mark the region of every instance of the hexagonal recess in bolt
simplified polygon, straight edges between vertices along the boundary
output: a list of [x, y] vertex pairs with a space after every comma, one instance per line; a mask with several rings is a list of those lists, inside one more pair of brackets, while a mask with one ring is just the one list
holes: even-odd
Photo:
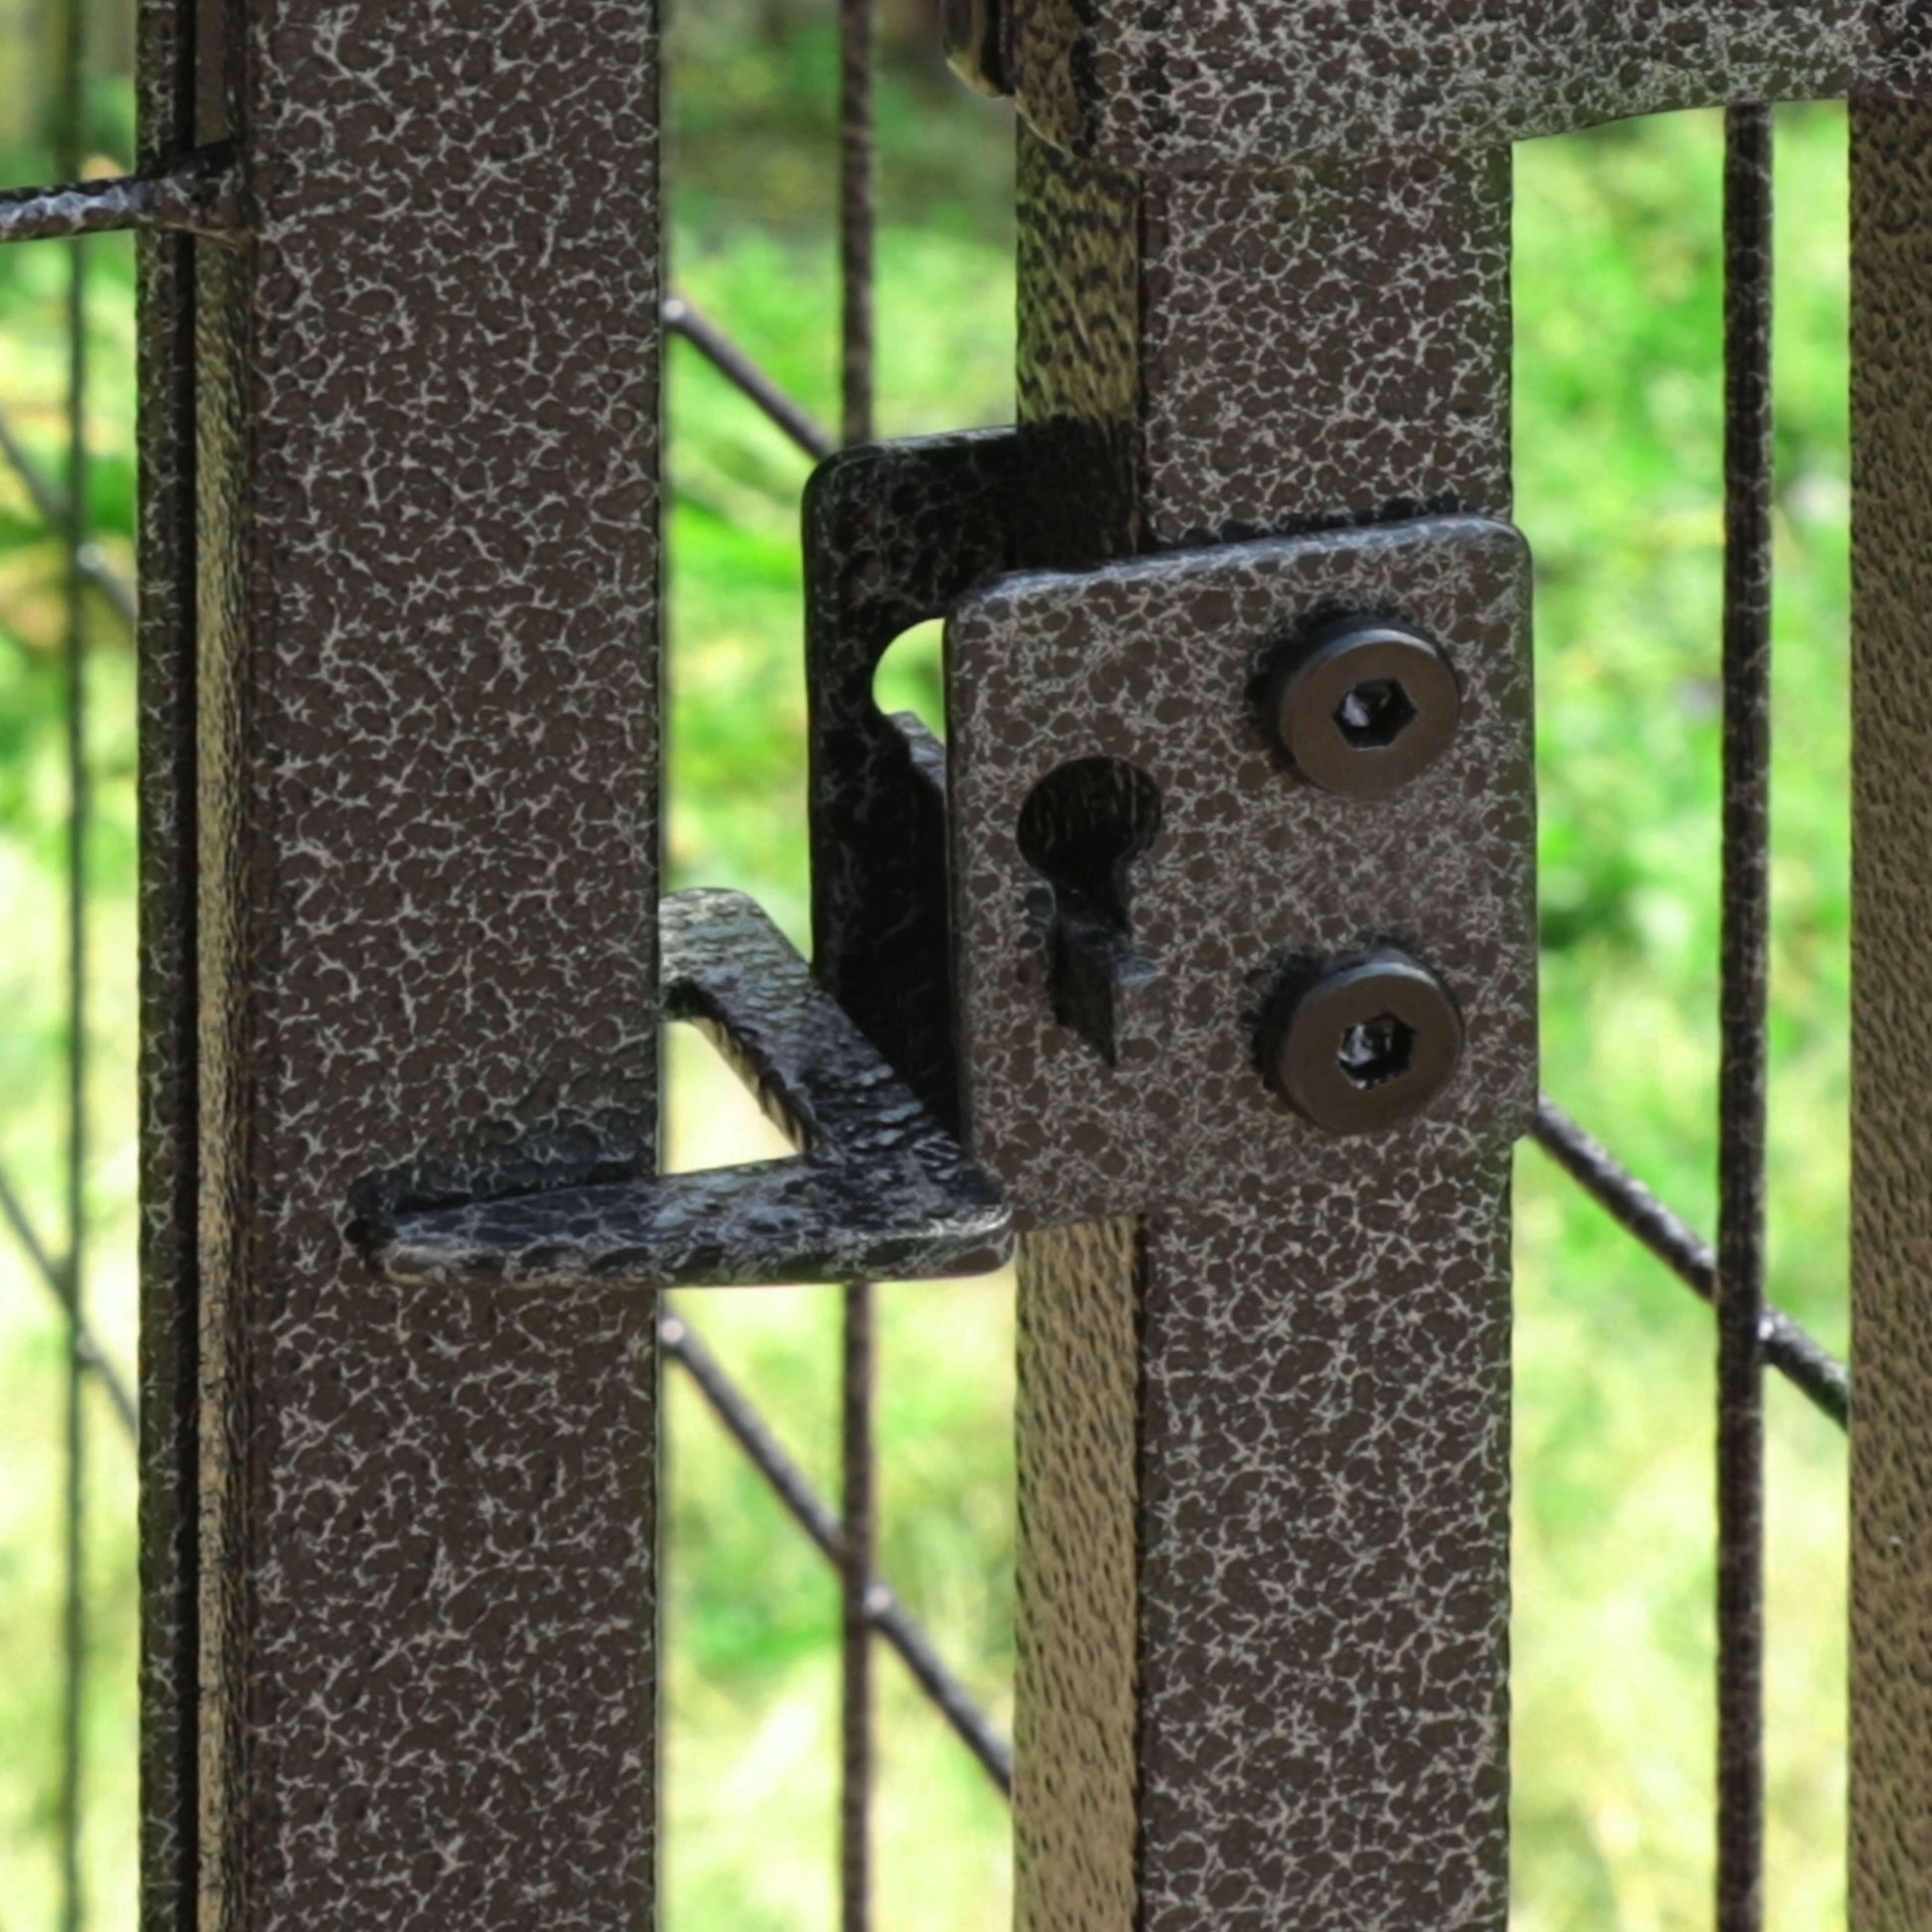
[[1260, 1070], [1278, 1094], [1313, 1125], [1338, 1136], [1389, 1129], [1420, 1114], [1447, 1090], [1460, 1062], [1463, 1040], [1462, 1021], [1451, 994], [1432, 972], [1398, 948], [1381, 946], [1353, 959], [1334, 962], [1289, 977], [1264, 1009], [1259, 1044]]
[[1369, 800], [1386, 798], [1424, 773], [1454, 740], [1462, 703], [1456, 677], [1442, 649], [1415, 628], [1372, 619], [1346, 618], [1318, 624], [1312, 636], [1292, 642], [1280, 653], [1264, 688], [1263, 725], [1302, 777], [1339, 796]]
[[[969, 1145], [1006, 1185], [1023, 1225], [1091, 1219], [1183, 1199], [1197, 1206], [1294, 1179], [1348, 1181], [1371, 1143], [1405, 1166], [1523, 1130], [1535, 1102], [1533, 821], [1527, 549], [1509, 526], [1474, 517], [1445, 517], [1158, 556], [1081, 572], [1032, 572], [995, 579], [961, 599], [948, 620], [948, 807], [956, 1010]], [[1107, 1060], [1070, 1027], [1039, 917], [1042, 853], [1020, 829], [1029, 796], [1057, 769], [1104, 759], [1143, 773], [1161, 799], [1160, 842], [1132, 865], [1131, 951], [1160, 967], [1159, 1050]], [[1285, 774], [1282, 753], [1257, 724], [1256, 702], [1289, 646], [1306, 655], [1364, 625], [1402, 632], [1402, 648], [1453, 663], [1454, 728], [1446, 746], [1374, 807]], [[1390, 1119], [1375, 1141], [1320, 1126], [1271, 1088], [1261, 1044], [1264, 1017], [1301, 962], [1349, 961], [1391, 946], [1424, 963], [1448, 991], [1461, 1034], [1452, 1076], [1418, 1109], [1441, 1038], [1394, 997], [1356, 1015], [1329, 1045], [1328, 1067], [1359, 1104]], [[1335, 746], [1364, 760], [1422, 728], [1432, 701], [1410, 656], [1397, 669], [1362, 659], [1329, 696], [1326, 719]]]

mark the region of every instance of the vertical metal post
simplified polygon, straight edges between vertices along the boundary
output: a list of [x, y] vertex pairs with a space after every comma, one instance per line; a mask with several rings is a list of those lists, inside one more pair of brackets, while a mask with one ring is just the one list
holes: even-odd
[[1927, 673], [1932, 601], [1932, 109], [1877, 98], [1854, 101], [1852, 150], [1854, 893], [1853, 1084], [1853, 1249], [1851, 1909], [1856, 1932], [1905, 1932], [1932, 1922], [1932, 1156], [1928, 1156], [1927, 1095], [1932, 1092], [1932, 995], [1926, 942], [1932, 919], [1927, 854], [1932, 838], [1932, 679]]
[[642, 1173], [654, 1162], [657, 390], [656, 44], [653, 9], [497, 1], [345, 13], [318, 0], [248, 0], [187, 12], [152, 1], [144, 35], [144, 152], [232, 138], [246, 173], [252, 240], [151, 244], [145, 264], [144, 756], [147, 1103], [148, 1925], [159, 1928], [634, 1927], [650, 1922], [653, 1876], [655, 1358], [652, 1309], [635, 1297], [550, 1298], [385, 1285], [357, 1248], [359, 1185], [433, 1152], [409, 1182], [426, 1196], [540, 1180], [547, 1159]]
[[[1016, 1800], [1022, 1932], [1258, 1924], [1287, 1928], [1501, 1926], [1506, 1908], [1510, 1145], [1520, 1122], [1499, 1116], [1474, 1135], [1421, 1128], [1388, 1144], [1365, 1136], [1280, 1176], [1280, 1190], [1032, 1236], [1022, 1249], [1021, 1641]], [[1132, 175], [1074, 160], [1025, 133], [1021, 164], [1022, 420], [1040, 467], [1112, 509], [1118, 554], [1452, 510], [1507, 513], [1509, 152], [1422, 150], [1284, 168]], [[1533, 1012], [1526, 927], [1498, 944], [1492, 996], [1526, 1078]], [[1262, 868], [1260, 852], [1233, 851], [1226, 864]]]
[[[142, 236], [138, 256], [139, 509], [138, 705], [139, 709], [141, 1282], [139, 1434], [141, 1591], [141, 1922], [144, 1932], [189, 1932], [197, 1918], [199, 1589], [199, 1343], [196, 795], [195, 289], [198, 245], [187, 235]], [[205, 92], [210, 117], [221, 110], [220, 90], [197, 85], [198, 32], [193, 0], [142, 0], [137, 19], [137, 162], [156, 171], [195, 145]]]

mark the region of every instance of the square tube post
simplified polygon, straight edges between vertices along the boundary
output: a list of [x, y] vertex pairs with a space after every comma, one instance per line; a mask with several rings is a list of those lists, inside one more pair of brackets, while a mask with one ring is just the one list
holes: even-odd
[[442, 0], [419, 6], [257, 0], [195, 8], [151, 0], [142, 54], [146, 159], [193, 141], [236, 144], [253, 231], [245, 241], [151, 242], [144, 271], [147, 1338], [148, 1928], [633, 1928], [649, 1922], [653, 1881], [655, 1356], [649, 1300], [387, 1287], [358, 1251], [358, 1185], [434, 1150], [413, 1180], [426, 1196], [540, 1178], [543, 1146], [628, 1173], [655, 1161], [657, 41], [652, 6]]
[[[1516, 1097], [1484, 1117], [1307, 1149], [1268, 1186], [1027, 1237], [1022, 1256], [1020, 1692], [1016, 1795], [1021, 1932], [1500, 1928], [1506, 1918], [1510, 1152], [1532, 1089], [1535, 1038], [1528, 768], [1500, 779], [1504, 886], [1470, 871], [1468, 892], [1500, 891], [1487, 1000], [1498, 1088]], [[1170, 175], [1082, 162], [1022, 133], [1022, 420], [1039, 468], [1113, 507], [1115, 555], [1458, 512], [1508, 513], [1509, 158], [1506, 147]], [[1257, 850], [1235, 849], [1257, 895], [1288, 890]], [[1209, 640], [1163, 633], [1147, 649], [1212, 663]], [[1314, 918], [1290, 897], [1283, 932]]]

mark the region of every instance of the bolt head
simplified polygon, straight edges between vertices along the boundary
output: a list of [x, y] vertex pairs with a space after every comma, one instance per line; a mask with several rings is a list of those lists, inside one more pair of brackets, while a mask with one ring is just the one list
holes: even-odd
[[1390, 1129], [1423, 1111], [1449, 1086], [1461, 1060], [1464, 1035], [1460, 1014], [1444, 984], [1425, 967], [1398, 949], [1388, 947], [1328, 965], [1282, 989], [1263, 1016], [1260, 1047], [1262, 1071], [1277, 1093], [1312, 1124], [1336, 1135], [1353, 1135]]
[[1304, 778], [1336, 795], [1358, 799], [1383, 799], [1410, 783], [1439, 759], [1454, 737], [1459, 721], [1460, 692], [1451, 667], [1435, 643], [1405, 626], [1375, 621], [1349, 620], [1323, 629], [1313, 640], [1285, 658], [1268, 681], [1265, 708], [1270, 733]]

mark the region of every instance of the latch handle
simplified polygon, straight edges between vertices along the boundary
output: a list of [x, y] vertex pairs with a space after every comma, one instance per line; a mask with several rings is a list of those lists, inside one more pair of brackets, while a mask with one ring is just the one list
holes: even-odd
[[673, 895], [660, 907], [663, 1013], [702, 1027], [801, 1152], [793, 1158], [681, 1174], [553, 1187], [501, 1197], [388, 1208], [367, 1236], [371, 1257], [390, 1280], [403, 1284], [474, 1282], [539, 1289], [754, 1286], [866, 1279], [916, 1280], [990, 1273], [1011, 1258], [1011, 1220], [998, 1186], [973, 1165], [847, 1017], [757, 903], [738, 893], [707, 890]]

